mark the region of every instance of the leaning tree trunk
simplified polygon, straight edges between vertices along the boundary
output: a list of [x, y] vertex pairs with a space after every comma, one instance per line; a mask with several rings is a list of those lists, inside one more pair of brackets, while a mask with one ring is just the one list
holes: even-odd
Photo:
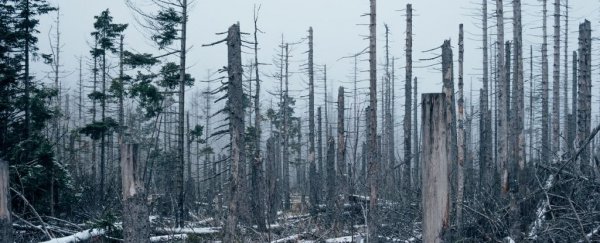
[[[580, 148], [584, 145], [585, 140], [589, 136], [591, 127], [591, 63], [591, 23], [586, 19], [579, 27], [579, 72], [578, 76], [577, 115], [577, 147]], [[578, 165], [582, 173], [588, 175], [592, 175], [589, 171], [590, 153], [589, 145], [585, 145], [585, 149], [581, 153], [578, 160]]]
[[422, 99], [422, 126], [423, 142], [422, 146], [423, 156], [422, 184], [423, 188], [422, 196], [423, 212], [423, 242], [444, 242], [448, 240], [449, 218], [450, 205], [449, 200], [449, 169], [452, 158], [451, 145], [447, 142], [451, 134], [450, 130], [451, 128], [447, 122], [448, 116], [448, 104], [444, 93], [438, 94], [423, 94]]
[[146, 242], [150, 236], [150, 225], [148, 220], [149, 214], [145, 189], [140, 170], [138, 151], [138, 144], [121, 144], [120, 146], [120, 153], [122, 181], [123, 205], [123, 238], [125, 242]]
[[377, 76], [376, 43], [376, 0], [370, 0], [370, 21], [369, 28], [370, 32], [369, 41], [369, 89], [368, 130], [368, 137], [369, 157], [368, 176], [370, 196], [368, 216], [368, 230], [369, 238], [374, 238], [377, 234], [377, 226], [376, 222], [377, 218], [377, 207], [379, 174], [379, 164], [377, 138]]
[[11, 219], [10, 206], [9, 177], [9, 166], [8, 161], [4, 160], [0, 158], [0, 241], [5, 242], [13, 242], [13, 231]]
[[230, 168], [231, 172], [230, 180], [228, 213], [225, 228], [224, 242], [237, 242], [241, 241], [237, 235], [237, 226], [239, 214], [240, 191], [241, 183], [240, 167], [244, 165], [244, 151], [245, 146], [244, 137], [244, 119], [243, 96], [241, 53], [241, 46], [240, 29], [239, 24], [234, 24], [229, 28], [227, 40], [228, 52], [228, 69], [228, 100], [227, 105], [229, 114], [229, 131], [231, 139], [230, 157], [231, 163]]

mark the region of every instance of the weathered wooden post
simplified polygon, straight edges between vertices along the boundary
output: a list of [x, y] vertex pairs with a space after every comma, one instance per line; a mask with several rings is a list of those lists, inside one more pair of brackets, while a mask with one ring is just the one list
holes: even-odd
[[432, 94], [422, 94], [422, 101], [422, 187], [423, 223], [423, 242], [444, 242], [449, 225], [449, 166], [452, 160], [451, 145], [447, 143], [447, 137], [451, 135], [449, 124], [445, 121], [448, 115], [446, 109], [447, 104], [445, 94], [441, 93], [434, 93]]
[[139, 176], [138, 161], [138, 144], [120, 144], [120, 153], [122, 181], [123, 205], [123, 236], [125, 242], [147, 242], [150, 236], [149, 225], [149, 215], [144, 184], [141, 176]]

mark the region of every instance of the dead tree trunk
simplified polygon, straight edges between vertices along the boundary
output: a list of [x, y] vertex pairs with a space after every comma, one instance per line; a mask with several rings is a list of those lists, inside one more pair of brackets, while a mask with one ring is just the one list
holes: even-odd
[[277, 191], [277, 165], [279, 161], [277, 157], [278, 152], [276, 144], [277, 139], [271, 136], [266, 143], [266, 152], [267, 156], [266, 163], [267, 164], [266, 169], [267, 202], [267, 220], [269, 224], [275, 222], [277, 215], [277, 204], [278, 200]]
[[464, 102], [464, 93], [463, 89], [464, 85], [463, 78], [464, 45], [463, 28], [463, 24], [459, 24], [459, 38], [458, 75], [458, 89], [459, 87], [458, 96], [458, 129], [457, 140], [458, 146], [457, 181], [456, 214], [457, 233], [460, 237], [462, 225], [462, 210], [464, 194], [464, 168], [466, 151], [465, 138], [465, 125]]
[[[412, 182], [411, 184], [416, 191], [420, 191], [417, 189], [420, 188], [420, 168], [420, 151], [419, 140], [418, 115], [418, 82], [417, 77], [414, 77], [414, 81], [413, 106], [413, 127], [414, 131], [413, 140], [414, 149], [413, 154], [414, 160], [413, 158], [412, 175]], [[414, 195], [416, 196], [412, 198], [418, 198], [418, 195]]]
[[241, 180], [240, 168], [244, 163], [244, 151], [245, 146], [244, 137], [244, 109], [242, 104], [243, 94], [241, 52], [241, 46], [240, 29], [239, 24], [234, 24], [229, 28], [227, 40], [228, 52], [228, 69], [228, 95], [227, 109], [229, 113], [229, 131], [231, 139], [230, 157], [231, 161], [230, 170], [231, 175], [229, 182], [230, 186], [229, 191], [230, 196], [229, 201], [227, 218], [225, 228], [224, 242], [238, 242], [242, 240], [237, 237], [237, 226], [239, 214], [238, 206], [239, 208]]
[[289, 147], [289, 131], [291, 127], [290, 124], [290, 114], [288, 114], [289, 98], [289, 44], [285, 43], [285, 86], [282, 108], [283, 110], [283, 145], [282, 164], [283, 173], [282, 177], [283, 203], [284, 209], [289, 210], [291, 206], [290, 193], [290, 185], [289, 162], [289, 155], [290, 151]]
[[560, 132], [560, 79], [560, 13], [560, 0], [555, 0], [554, 3], [554, 45], [553, 47], [554, 51], [553, 56], [554, 60], [553, 65], [553, 86], [552, 99], [553, 97], [552, 106], [552, 154], [558, 154], [560, 149], [560, 139], [561, 141]]
[[327, 206], [328, 220], [330, 224], [334, 224], [336, 213], [336, 184], [335, 161], [335, 142], [333, 136], [328, 136], [327, 143], [327, 156], [326, 160], [327, 174], [326, 180], [327, 184]]
[[138, 144], [125, 144], [121, 143], [120, 147], [123, 202], [123, 238], [125, 242], [146, 242], [150, 236], [150, 231], [148, 218], [149, 214], [146, 194], [143, 181], [140, 172], [138, 161]]
[[[318, 129], [317, 134], [317, 141], [318, 163], [318, 174], [317, 183], [320, 185], [325, 185], [325, 183], [324, 179], [326, 175], [325, 170], [326, 172], [325, 166], [323, 162], [323, 146], [322, 140], [323, 136], [322, 131], [322, 122], [321, 107], [317, 107], [317, 125]], [[317, 186], [318, 199], [322, 199], [323, 197], [322, 193], [324, 189], [322, 188], [324, 187], [320, 186], [318, 188]]]
[[569, 60], [568, 39], [569, 34], [568, 21], [568, 15], [569, 11], [568, 0], [565, 0], [564, 29], [564, 54], [563, 87], [563, 137], [564, 135], [566, 140], [565, 142], [564, 149], [567, 157], [569, 156], [570, 146], [571, 141], [570, 138], [570, 116], [568, 96], [569, 83], [568, 79], [569, 75], [568, 64]]
[[[579, 26], [579, 64], [578, 84], [577, 107], [577, 136], [576, 141], [578, 149], [584, 146], [585, 139], [589, 136], [591, 127], [591, 68], [591, 24], [587, 19], [581, 24]], [[584, 174], [591, 175], [589, 171], [590, 153], [589, 145], [586, 145], [578, 159], [578, 165], [580, 169]]]
[[376, 0], [370, 0], [370, 12], [369, 16], [370, 20], [369, 29], [370, 34], [369, 39], [369, 97], [368, 132], [369, 160], [368, 176], [370, 196], [368, 216], [368, 233], [370, 238], [376, 237], [377, 233], [377, 226], [376, 222], [377, 218], [377, 208], [379, 172], [379, 160], [377, 150], [377, 99], [377, 69], [376, 46]]
[[550, 153], [549, 126], [549, 111], [548, 98], [549, 94], [548, 73], [547, 43], [547, 30], [546, 26], [547, 20], [547, 0], [543, 0], [543, 26], [542, 28], [543, 32], [542, 55], [542, 109], [542, 134], [541, 138], [542, 142], [541, 155], [541, 163], [550, 163]]
[[452, 160], [451, 151], [451, 146], [448, 142], [450, 135], [450, 128], [447, 122], [448, 116], [446, 107], [448, 104], [444, 93], [437, 94], [423, 94], [422, 99], [422, 124], [423, 142], [422, 146], [423, 154], [423, 162], [422, 179], [423, 191], [422, 195], [423, 213], [423, 242], [444, 242], [449, 239], [447, 233], [450, 224], [449, 219], [449, 192], [450, 188], [449, 183], [449, 166]]
[[404, 132], [404, 161], [405, 167], [402, 186], [404, 195], [403, 200], [407, 206], [411, 200], [409, 198], [412, 193], [410, 193], [411, 187], [411, 163], [412, 159], [411, 140], [411, 131], [412, 127], [411, 120], [412, 98], [411, 94], [412, 90], [411, 84], [412, 80], [412, 5], [407, 3], [406, 10], [406, 65], [405, 88], [405, 112], [403, 124]]
[[493, 154], [491, 112], [489, 108], [489, 103], [488, 99], [489, 95], [489, 78], [488, 71], [489, 73], [488, 52], [488, 23], [487, 25], [488, 11], [487, 4], [488, 0], [482, 0], [482, 28], [483, 32], [482, 36], [483, 64], [483, 68], [482, 87], [480, 95], [480, 132], [479, 169], [480, 172], [479, 177], [479, 186], [484, 190], [491, 188], [493, 161]]
[[574, 152], [576, 135], [577, 126], [576, 122], [577, 118], [577, 113], [578, 91], [578, 66], [577, 68], [578, 62], [578, 55], [577, 51], [573, 51], [572, 58], [572, 91], [571, 89], [572, 95], [572, 105], [569, 123], [568, 150], [570, 153]]
[[340, 194], [344, 195], [342, 203], [347, 199], [346, 194], [348, 194], [348, 185], [347, 174], [348, 176], [347, 170], [348, 168], [346, 164], [346, 145], [345, 136], [344, 113], [345, 106], [344, 97], [344, 88], [339, 86], [338, 93], [338, 98], [337, 102], [338, 108], [337, 134], [338, 143], [337, 150], [337, 167], [339, 171], [340, 184], [339, 188]]
[[10, 206], [9, 175], [9, 165], [7, 160], [0, 159], [0, 240], [3, 242], [13, 242], [13, 231], [11, 219]]
[[517, 241], [521, 241], [521, 233], [523, 230], [521, 223], [522, 206], [518, 201], [519, 198], [523, 198], [525, 190], [524, 172], [525, 166], [525, 148], [524, 125], [524, 88], [523, 65], [522, 42], [521, 5], [521, 0], [513, 0], [513, 55], [514, 59], [513, 63], [514, 67], [513, 69], [512, 102], [511, 108], [512, 134], [510, 143], [513, 156], [509, 165], [511, 178], [510, 180], [511, 204], [511, 211], [510, 215], [512, 224], [510, 232], [512, 238]]
[[[451, 47], [450, 40], [445, 40], [442, 46], [442, 69], [443, 91], [446, 102], [445, 108], [447, 113], [446, 120], [447, 125], [449, 128], [448, 135], [446, 138], [446, 142], [450, 149], [451, 161], [458, 161], [458, 155], [456, 123], [456, 114], [454, 92], [453, 53]], [[456, 164], [451, 164], [452, 170], [457, 169]], [[456, 179], [455, 174], [451, 174], [452, 180]], [[456, 191], [452, 191], [453, 199], [456, 195]], [[451, 190], [456, 190], [456, 187], [451, 187]]]
[[261, 187], [263, 183], [263, 175], [262, 171], [263, 163], [263, 157], [261, 151], [261, 137], [262, 133], [261, 126], [262, 121], [260, 112], [260, 82], [261, 82], [259, 69], [258, 52], [258, 39], [257, 35], [259, 30], [257, 25], [259, 9], [255, 11], [254, 18], [254, 61], [255, 81], [256, 85], [254, 99], [254, 105], [255, 119], [254, 123], [255, 129], [254, 160], [252, 164], [252, 192], [253, 202], [252, 204], [253, 218], [259, 230], [263, 231], [266, 230], [264, 215], [265, 210], [262, 195], [263, 195], [263, 191]]
[[308, 156], [310, 184], [310, 192], [309, 197], [311, 208], [310, 212], [313, 216], [317, 215], [319, 183], [317, 179], [315, 157], [315, 135], [314, 112], [314, 93], [313, 52], [313, 30], [311, 26], [308, 31], [309, 33], [308, 39], [309, 41], [308, 64], [309, 86], [309, 149]]
[[506, 88], [508, 87], [504, 55], [505, 55], [504, 35], [503, 0], [496, 0], [497, 37], [497, 67], [496, 74], [498, 85], [497, 97], [498, 111], [498, 127], [497, 131], [498, 141], [498, 148], [497, 146], [498, 156], [499, 170], [501, 177], [501, 189], [503, 196], [508, 192], [508, 172], [507, 168], [508, 152], [508, 132], [507, 127], [508, 123], [508, 110], [507, 103], [508, 93]]

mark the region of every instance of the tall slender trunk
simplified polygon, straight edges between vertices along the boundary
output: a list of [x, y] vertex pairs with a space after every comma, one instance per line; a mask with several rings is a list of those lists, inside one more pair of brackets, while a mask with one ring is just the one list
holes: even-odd
[[378, 148], [377, 143], [377, 69], [376, 46], [376, 0], [370, 0], [370, 19], [369, 30], [370, 34], [369, 41], [369, 90], [368, 139], [369, 163], [368, 176], [370, 196], [368, 216], [368, 229], [369, 239], [377, 236], [377, 226], [376, 222], [377, 218], [377, 209], [379, 173], [379, 157], [377, 152]]
[[498, 129], [497, 133], [498, 139], [498, 145], [497, 149], [498, 153], [499, 170], [501, 177], [502, 194], [505, 195], [508, 193], [508, 172], [507, 168], [508, 156], [508, 131], [507, 127], [508, 123], [508, 109], [507, 104], [508, 92], [507, 88], [508, 86], [505, 63], [504, 33], [503, 4], [503, 0], [496, 0], [497, 37], [497, 72], [496, 74], [498, 82], [497, 100], [498, 108]]
[[[318, 161], [318, 165], [317, 165], [319, 173], [318, 174], [318, 182], [320, 185], [325, 185], [326, 172], [325, 166], [323, 162], [323, 146], [322, 140], [323, 136], [322, 129], [322, 118], [321, 107], [317, 107], [317, 145]], [[318, 192], [318, 196], [319, 198], [323, 198], [322, 194], [323, 190], [322, 186], [318, 187], [320, 188], [317, 188]]]
[[224, 242], [238, 242], [242, 240], [238, 238], [237, 229], [241, 192], [240, 188], [242, 187], [241, 182], [240, 167], [244, 165], [244, 151], [245, 145], [244, 136], [245, 132], [244, 121], [244, 109], [242, 104], [243, 94], [241, 54], [241, 46], [240, 29], [239, 24], [234, 24], [229, 28], [227, 40], [228, 52], [228, 75], [229, 79], [228, 84], [228, 100], [227, 105], [229, 113], [229, 131], [231, 139], [231, 156], [230, 154], [231, 163], [230, 167], [231, 175], [229, 181], [230, 186], [229, 191], [230, 196], [225, 231]]
[[[24, 134], [26, 138], [29, 138], [32, 129], [31, 118], [30, 91], [31, 93], [30, 62], [30, 34], [29, 24], [25, 24], [25, 28], [24, 33], [25, 33], [24, 44], [24, 59], [25, 57], [24, 66], [24, 88], [25, 124], [25, 129]], [[30, 11], [29, 7], [30, 5], [29, 0], [25, 0], [25, 22], [30, 24]]]
[[[61, 86], [59, 80], [60, 58], [60, 11], [57, 12], [56, 27], [56, 39], [54, 67], [54, 84], [57, 91], [55, 102], [55, 110], [56, 114], [54, 118], [54, 132], [56, 159], [57, 163], [62, 163], [63, 159], [62, 154], [60, 143], [60, 135], [61, 131], [60, 126], [61, 104]], [[54, 164], [50, 169], [51, 178], [50, 193], [50, 215], [53, 216], [55, 215], [55, 204], [57, 200], [57, 194], [56, 190], [55, 181]]]
[[414, 165], [412, 158], [411, 136], [412, 122], [411, 116], [412, 102], [411, 95], [412, 89], [411, 85], [412, 81], [412, 5], [407, 3], [406, 8], [406, 58], [405, 87], [404, 122], [403, 120], [404, 138], [404, 156], [405, 172], [403, 176], [403, 181], [402, 185], [403, 189], [405, 206], [409, 205], [410, 201], [413, 201], [408, 197], [411, 197], [411, 191], [413, 187], [410, 180], [411, 174], [411, 165]]
[[575, 145], [577, 122], [577, 118], [578, 88], [578, 55], [577, 51], [573, 51], [572, 58], [572, 106], [571, 111], [572, 109], [570, 124], [571, 138], [569, 144], [570, 151], [574, 151], [576, 144]]
[[564, 149], [567, 153], [567, 157], [570, 150], [570, 126], [569, 119], [570, 121], [569, 102], [569, 98], [568, 100], [569, 92], [569, 74], [568, 65], [569, 59], [568, 40], [569, 42], [568, 35], [569, 37], [568, 19], [569, 7], [568, 0], [565, 0], [565, 4], [564, 27], [564, 58], [563, 83], [563, 124], [562, 128], [563, 134], [566, 138]]
[[258, 17], [256, 12], [254, 19], [254, 58], [255, 84], [254, 107], [255, 119], [254, 123], [255, 129], [254, 160], [252, 166], [252, 185], [253, 191], [252, 195], [253, 199], [253, 217], [257, 225], [259, 230], [266, 230], [264, 215], [264, 205], [261, 200], [262, 200], [263, 191], [261, 188], [263, 181], [262, 167], [263, 159], [261, 152], [261, 138], [262, 132], [261, 128], [260, 99], [260, 77], [258, 55], [258, 28], [257, 23]]
[[547, 30], [546, 26], [547, 18], [547, 0], [543, 0], [543, 28], [542, 59], [542, 125], [542, 129], [541, 158], [541, 163], [550, 163], [550, 154], [549, 125], [549, 109], [548, 98], [549, 94], [548, 73], [547, 43]]
[[462, 212], [464, 193], [464, 168], [466, 151], [465, 136], [466, 136], [465, 129], [464, 99], [464, 93], [463, 86], [464, 88], [463, 75], [464, 49], [464, 43], [463, 24], [459, 24], [459, 37], [458, 44], [459, 48], [458, 65], [458, 89], [459, 87], [458, 96], [458, 123], [457, 144], [458, 148], [457, 179], [456, 214], [457, 236], [460, 237], [462, 228]]
[[558, 154], [560, 149], [560, 142], [561, 138], [560, 131], [560, 111], [560, 67], [560, 21], [560, 0], [555, 0], [554, 3], [554, 45], [553, 47], [554, 51], [553, 56], [554, 60], [553, 65], [553, 69], [552, 106], [552, 154]]
[[181, 5], [181, 9], [183, 18], [181, 20], [181, 30], [179, 54], [180, 58], [179, 62], [179, 80], [178, 105], [179, 111], [178, 111], [177, 154], [177, 162], [175, 166], [176, 177], [175, 184], [176, 182], [177, 204], [177, 213], [176, 222], [177, 226], [182, 227], [185, 216], [184, 207], [185, 192], [184, 191], [184, 155], [185, 151], [184, 144], [184, 138], [185, 134], [184, 130], [185, 108], [185, 88], [186, 50], [186, 44], [187, 22], [188, 15], [187, 14], [187, 0], [182, 0]]
[[487, 21], [488, 15], [487, 0], [482, 0], [482, 27], [483, 35], [482, 33], [483, 67], [482, 87], [480, 95], [480, 132], [479, 169], [480, 173], [479, 178], [479, 182], [480, 188], [489, 188], [491, 183], [492, 168], [493, 163], [492, 140], [491, 112], [488, 105], [489, 89], [489, 67], [488, 59], [489, 61], [488, 52], [488, 26]]
[[283, 104], [283, 157], [283, 176], [283, 205], [286, 210], [291, 209], [290, 188], [289, 161], [289, 141], [290, 118], [290, 114], [288, 114], [289, 98], [289, 46], [286, 42], [285, 47], [285, 82]]
[[337, 187], [336, 183], [335, 160], [335, 139], [331, 136], [327, 136], [327, 145], [326, 166], [327, 174], [326, 178], [327, 190], [327, 215], [328, 213], [327, 219], [330, 225], [335, 222], [337, 214], [336, 199], [336, 187]]
[[337, 103], [338, 107], [337, 136], [337, 162], [338, 174], [340, 179], [339, 194], [344, 195], [342, 203], [347, 199], [346, 194], [348, 194], [348, 182], [347, 177], [348, 173], [347, 169], [349, 169], [346, 163], [346, 142], [345, 135], [344, 112], [345, 107], [344, 94], [344, 88], [339, 86], [338, 93], [338, 98]]
[[[414, 129], [413, 142], [414, 147], [413, 148], [413, 158], [414, 156], [413, 162], [412, 181], [413, 189], [418, 192], [420, 187], [420, 155], [421, 153], [420, 148], [419, 137], [418, 118], [418, 104], [419, 106], [418, 97], [418, 81], [417, 77], [414, 77], [413, 108], [413, 125]], [[414, 198], [419, 198], [416, 194]]]
[[313, 30], [311, 26], [308, 31], [309, 33], [308, 39], [309, 41], [308, 64], [309, 88], [309, 142], [308, 161], [310, 168], [309, 167], [310, 187], [310, 195], [309, 193], [311, 209], [310, 211], [313, 216], [317, 215], [319, 183], [317, 180], [316, 170], [315, 155], [315, 137], [314, 110], [314, 93], [313, 52]]

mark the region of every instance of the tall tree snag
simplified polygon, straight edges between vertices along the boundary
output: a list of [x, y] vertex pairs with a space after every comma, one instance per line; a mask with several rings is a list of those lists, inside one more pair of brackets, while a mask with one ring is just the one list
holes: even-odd
[[150, 231], [148, 218], [149, 214], [146, 194], [143, 181], [140, 172], [138, 160], [138, 144], [126, 144], [122, 143], [120, 146], [120, 154], [122, 181], [123, 211], [123, 236], [125, 242], [146, 242], [150, 236]]

